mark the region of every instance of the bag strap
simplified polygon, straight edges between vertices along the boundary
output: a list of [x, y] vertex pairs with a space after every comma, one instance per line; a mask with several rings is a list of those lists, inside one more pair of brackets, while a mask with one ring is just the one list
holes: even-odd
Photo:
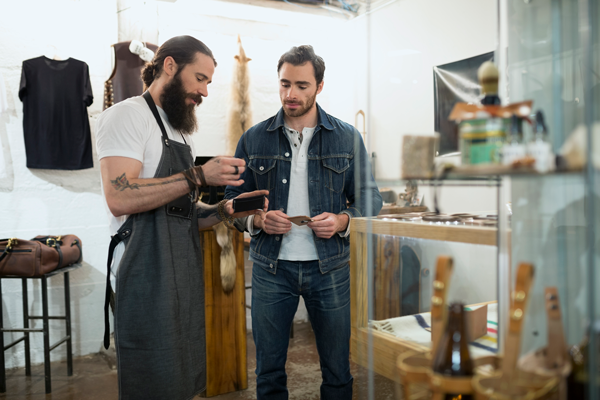
[[56, 240], [54, 246], [51, 246], [57, 249], [55, 250], [57, 250], [59, 257], [59, 262], [57, 268], [58, 269], [60, 269], [63, 265], [63, 255], [60, 245], [63, 242]]
[[2, 254], [1, 256], [0, 254], [0, 262], [11, 252], [12, 248], [13, 245], [17, 245], [18, 243], [16, 238], [10, 238], [8, 239], [1, 239], [0, 241], [7, 241], [7, 244]]
[[9, 252], [8, 248], [5, 248], [2, 254], [1, 256], [0, 254], [0, 262], [7, 256]]
[[110, 300], [113, 292], [111, 284], [111, 264], [113, 259], [114, 251], [116, 247], [123, 239], [119, 233], [113, 235], [110, 242], [109, 249], [107, 265], [107, 269], [106, 290], [105, 294], [104, 315], [105, 330], [104, 331], [104, 345], [105, 349], [108, 349], [110, 345], [110, 329], [109, 316], [108, 309], [110, 304]]
[[0, 254], [0, 262], [7, 256], [11, 249], [7, 246], [4, 250], [2, 254], [1, 256]]
[[41, 242], [49, 247], [54, 247], [57, 251], [59, 256], [59, 260], [58, 264], [57, 269], [60, 269], [63, 265], [63, 255], [62, 251], [60, 247], [63, 243], [62, 236], [46, 236], [44, 237], [34, 238], [30, 240]]
[[80, 252], [80, 255], [76, 262], [77, 263], [81, 262], [82, 258], [82, 248], [80, 243], [79, 240], [75, 239], [71, 244], [71, 247], [75, 245], [77, 246]]

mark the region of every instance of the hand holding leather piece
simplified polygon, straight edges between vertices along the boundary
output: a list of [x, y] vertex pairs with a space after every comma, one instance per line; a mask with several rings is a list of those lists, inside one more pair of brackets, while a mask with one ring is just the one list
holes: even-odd
[[292, 226], [291, 222], [287, 218], [289, 217], [281, 211], [277, 210], [272, 210], [265, 213], [260, 213], [260, 220], [257, 215], [255, 218], [255, 227], [262, 229], [268, 234], [284, 234], [290, 231]]
[[[229, 200], [225, 203], [224, 208], [225, 213], [233, 218], [240, 218], [245, 217], [251, 215], [256, 215], [257, 217], [262, 213], [267, 211], [269, 202], [267, 197], [264, 202], [264, 208], [261, 210], [252, 210], [234, 213], [233, 206], [233, 200]], [[249, 192], [238, 195], [235, 199], [238, 199], [255, 196], [262, 195], [268, 196], [269, 192], [268, 190], [256, 190], [258, 191]]]
[[348, 215], [344, 214], [335, 214], [326, 212], [312, 218], [313, 222], [307, 224], [315, 233], [317, 237], [327, 239], [331, 238], [336, 233], [346, 229], [349, 221]]

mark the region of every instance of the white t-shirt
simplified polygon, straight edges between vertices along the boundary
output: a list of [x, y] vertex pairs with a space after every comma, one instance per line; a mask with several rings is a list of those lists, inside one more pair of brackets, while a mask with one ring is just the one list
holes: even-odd
[[[99, 116], [96, 126], [96, 135], [98, 159], [114, 156], [131, 158], [142, 162], [142, 168], [138, 178], [154, 178], [163, 150], [161, 130], [145, 100], [142, 96], [137, 96], [118, 103], [107, 109]], [[180, 143], [186, 143], [190, 146], [192, 158], [195, 159], [195, 150], [190, 135], [183, 135], [173, 129], [164, 110], [157, 106], [158, 111], [164, 124], [169, 138]], [[109, 219], [111, 235], [114, 235], [126, 220], [128, 215], [116, 217], [109, 210], [105, 199], [105, 206]], [[116, 275], [117, 268], [124, 250], [124, 244], [120, 243], [115, 250], [112, 269], [113, 279]]]
[[[288, 202], [286, 212], [287, 216], [311, 215], [310, 210], [308, 191], [308, 149], [316, 127], [302, 129], [303, 139], [304, 140], [300, 141], [298, 132], [286, 126], [285, 127], [286, 135], [291, 145], [292, 153], [290, 181], [282, 184], [289, 184], [289, 189]], [[280, 251], [278, 258], [282, 260], [293, 261], [310, 261], [319, 259], [313, 236], [313, 230], [307, 226], [297, 226], [293, 223], [291, 230], [284, 234], [282, 239]]]
[[[301, 141], [299, 132], [289, 128], [286, 123], [284, 127], [286, 135], [291, 145], [292, 153], [290, 182], [280, 182], [285, 185], [289, 183], [289, 190], [286, 214], [291, 217], [303, 215], [310, 216], [310, 205], [308, 191], [308, 149], [316, 128], [303, 128]], [[292, 223], [292, 229], [283, 235], [278, 259], [289, 261], [310, 261], [319, 259], [311, 228], [307, 226], [297, 226]], [[262, 230], [254, 228], [254, 215], [250, 215], [246, 223], [246, 229], [253, 236], [257, 235]], [[345, 231], [337, 232], [339, 236], [344, 238], [350, 235], [350, 224], [351, 214], [346, 211], [341, 211], [349, 216], [348, 226]]]

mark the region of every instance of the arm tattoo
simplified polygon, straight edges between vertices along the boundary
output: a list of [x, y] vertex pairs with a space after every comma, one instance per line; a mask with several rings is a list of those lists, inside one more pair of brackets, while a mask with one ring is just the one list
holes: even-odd
[[198, 218], [204, 218], [215, 217], [220, 220], [218, 213], [218, 204], [213, 205], [209, 205], [198, 201], [197, 206]]
[[158, 186], [163, 185], [169, 184], [175, 182], [185, 180], [185, 178], [176, 178], [160, 182], [148, 183], [129, 183], [124, 172], [122, 175], [111, 181], [113, 188], [118, 191], [123, 191], [126, 189], [138, 189], [138, 190], [142, 187]]

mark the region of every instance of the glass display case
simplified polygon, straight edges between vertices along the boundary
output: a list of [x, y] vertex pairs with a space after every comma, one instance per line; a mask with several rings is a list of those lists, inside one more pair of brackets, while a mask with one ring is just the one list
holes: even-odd
[[[512, 272], [516, 267], [516, 260], [531, 261], [537, 268], [528, 315], [524, 325], [522, 355], [530, 354], [537, 349], [552, 346], [550, 322], [544, 299], [545, 289], [556, 286], [560, 303], [566, 343], [571, 349], [575, 380], [585, 389], [576, 395], [569, 393], [569, 398], [600, 399], [600, 379], [599, 362], [600, 278], [598, 270], [600, 251], [596, 230], [600, 225], [598, 163], [600, 136], [600, 32], [598, 28], [600, 9], [598, 2], [593, 0], [578, 1], [524, 2], [515, 1], [507, 3], [506, 32], [508, 61], [506, 71], [508, 93], [511, 101], [533, 99], [535, 108], [542, 109], [547, 114], [553, 150], [564, 157], [562, 161], [572, 172], [533, 176], [513, 177], [511, 187], [513, 210], [512, 237]], [[577, 359], [580, 355], [585, 362], [579, 365]], [[572, 156], [571, 149], [577, 149], [576, 156]]]
[[[518, 265], [525, 262], [533, 265], [534, 275], [524, 316], [517, 354], [523, 359], [538, 350], [554, 346], [547, 290], [555, 290], [565, 345], [585, 361], [574, 366], [584, 389], [583, 399], [600, 400], [600, 270], [600, 240], [596, 230], [600, 223], [599, 176], [600, 154], [600, 4], [594, 0], [500, 0], [479, 3], [477, 7], [494, 4], [485, 10], [456, 1], [430, 4], [455, 24], [437, 25], [423, 17], [424, 27], [413, 27], [415, 31], [428, 30], [443, 43], [442, 25], [457, 44], [451, 56], [418, 36], [390, 35], [383, 39], [388, 19], [412, 12], [415, 19], [420, 15], [415, 1], [391, 2], [366, 16], [367, 50], [373, 60], [367, 68], [367, 132], [375, 131], [373, 137], [367, 137], [369, 152], [377, 151], [376, 168], [379, 185], [401, 187], [403, 183], [389, 173], [390, 165], [395, 169], [399, 148], [379, 144], [377, 135], [386, 130], [386, 120], [394, 130], [398, 126], [377, 113], [390, 110], [387, 103], [393, 84], [404, 84], [406, 76], [420, 68], [430, 71], [436, 66], [485, 53], [484, 36], [494, 32], [495, 61], [500, 67], [500, 94], [503, 104], [533, 99], [533, 113], [541, 109], [546, 116], [552, 151], [557, 155], [557, 171], [541, 174], [535, 173], [495, 175], [499, 182], [492, 209], [484, 201], [479, 208], [467, 181], [453, 180], [427, 183], [432, 186], [454, 185], [464, 193], [464, 201], [478, 210], [489, 210], [498, 217], [499, 226], [473, 226], [389, 218], [354, 218], [351, 227], [352, 359], [370, 370], [399, 382], [398, 357], [407, 352], [427, 352], [432, 348], [428, 328], [437, 256], [451, 256], [454, 261], [454, 273], [448, 289], [448, 301], [459, 301], [469, 305], [487, 304], [490, 329], [489, 341], [482, 346], [470, 345], [475, 357], [491, 354], [504, 355], [508, 324], [515, 316], [510, 314]], [[433, 97], [432, 87], [422, 87], [419, 76], [408, 89], [411, 99], [399, 92], [398, 109], [392, 118], [407, 118], [406, 134], [431, 130], [413, 121], [427, 117], [420, 111], [411, 114], [410, 102], [421, 105], [423, 97]], [[457, 15], [463, 15], [462, 23], [469, 25], [469, 32], [483, 32], [480, 38], [457, 39]], [[442, 212], [454, 211], [455, 205], [429, 203], [429, 210], [439, 207]], [[523, 145], [534, 140], [531, 125], [525, 124]], [[498, 24], [482, 28], [472, 19], [475, 15], [486, 22], [493, 18]], [[374, 387], [360, 398], [374, 399]], [[391, 63], [384, 67], [377, 62], [387, 58]], [[381, 81], [391, 75], [388, 87]], [[394, 68], [401, 72], [384, 75]], [[392, 56], [401, 55], [401, 63]]]
[[[399, 214], [405, 221], [381, 214], [378, 218], [353, 218], [351, 229], [351, 323], [352, 329], [351, 352], [353, 361], [393, 380], [400, 381], [396, 365], [398, 356], [407, 351], [428, 352], [431, 347], [431, 306], [434, 278], [436, 274], [436, 262], [439, 256], [451, 256], [454, 266], [448, 286], [447, 301], [459, 301], [473, 308], [487, 305], [486, 332], [471, 343], [471, 352], [475, 357], [497, 353], [497, 245], [497, 228], [488, 226], [474, 226], [471, 221], [462, 222], [458, 220], [450, 222], [424, 221], [420, 218]], [[369, 261], [369, 254], [373, 254], [372, 265]]]

